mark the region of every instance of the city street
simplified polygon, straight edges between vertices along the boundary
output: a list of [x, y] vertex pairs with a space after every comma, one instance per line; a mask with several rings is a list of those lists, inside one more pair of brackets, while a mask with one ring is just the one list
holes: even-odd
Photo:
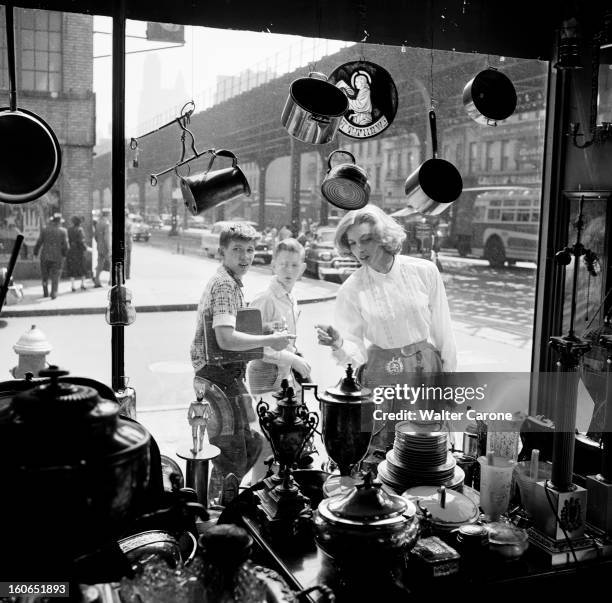
[[[217, 261], [192, 255], [177, 254], [176, 250], [155, 248], [145, 243], [134, 243], [132, 277], [128, 284], [134, 295], [135, 306], [149, 309], [138, 313], [136, 322], [125, 329], [125, 366], [130, 385], [136, 389], [139, 418], [157, 436], [163, 449], [169, 449], [183, 441], [187, 431], [186, 410], [193, 396], [189, 349], [195, 326], [195, 308], [207, 279], [217, 269]], [[492, 270], [481, 261], [442, 256], [443, 271], [452, 315], [461, 371], [528, 371], [530, 367], [532, 314], [535, 267]], [[54, 349], [46, 359], [69, 370], [72, 374], [87, 376], [109, 383], [111, 379], [111, 339], [110, 330], [101, 312], [106, 304], [107, 288], [70, 293], [68, 282], [62, 282], [58, 299], [41, 298], [39, 282], [25, 282], [26, 297], [21, 304], [6, 307], [0, 323], [0, 365], [13, 368], [18, 362], [12, 346], [34, 324], [42, 329]], [[335, 364], [328, 349], [317, 346], [314, 325], [320, 322], [333, 322], [334, 296], [339, 284], [304, 278], [295, 286], [301, 312], [297, 337], [297, 346], [311, 365], [313, 380], [324, 387], [334, 384], [342, 375], [342, 368]], [[267, 286], [271, 273], [270, 266], [254, 266], [245, 279], [247, 298]], [[41, 316], [15, 316], [17, 312], [31, 308], [35, 311], [53, 311], [54, 306], [61, 315]], [[80, 311], [97, 312], [93, 314], [75, 314]]]

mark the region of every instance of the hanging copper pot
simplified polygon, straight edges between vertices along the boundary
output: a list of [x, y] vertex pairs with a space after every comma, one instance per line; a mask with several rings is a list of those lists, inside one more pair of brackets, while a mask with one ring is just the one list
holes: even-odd
[[34, 113], [17, 107], [13, 18], [12, 6], [6, 6], [6, 20], [10, 107], [0, 108], [0, 140], [4, 141], [0, 148], [0, 200], [12, 204], [20, 204], [37, 199], [51, 188], [59, 175], [61, 164], [61, 150], [56, 136], [47, 123]]
[[463, 103], [470, 118], [482, 125], [496, 126], [498, 121], [505, 120], [513, 114], [517, 103], [517, 96], [514, 86], [509, 78], [495, 68], [489, 67], [479, 73], [467, 83], [463, 91]]

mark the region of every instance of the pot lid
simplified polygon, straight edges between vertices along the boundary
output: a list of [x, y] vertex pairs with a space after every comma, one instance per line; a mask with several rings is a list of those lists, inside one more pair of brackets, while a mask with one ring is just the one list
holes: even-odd
[[360, 402], [368, 398], [371, 394], [371, 390], [366, 388], [362, 388], [358, 381], [354, 378], [351, 364], [347, 364], [346, 376], [341, 379], [337, 385], [326, 390], [324, 395], [320, 396], [326, 401], [346, 403], [348, 401]]
[[364, 476], [364, 482], [358, 485], [345, 495], [329, 499], [328, 510], [337, 517], [357, 521], [371, 522], [395, 517], [404, 513], [407, 508], [406, 502], [400, 496], [389, 494], [383, 490], [381, 482], [374, 482], [372, 474], [368, 472]]
[[64, 371], [53, 365], [48, 368], [39, 372], [40, 377], [49, 377], [50, 381], [19, 394], [15, 396], [12, 405], [17, 415], [26, 420], [32, 419], [39, 422], [46, 420], [50, 417], [79, 417], [88, 413], [102, 401], [96, 390], [91, 387], [58, 381], [60, 377], [68, 375], [68, 371]]
[[447, 489], [443, 486], [421, 486], [410, 488], [402, 493], [402, 497], [415, 503], [422, 511], [425, 507], [431, 515], [431, 519], [435, 526], [454, 527], [461, 524], [474, 522], [479, 517], [479, 511], [475, 504], [466, 496], [456, 491]]
[[53, 349], [42, 330], [36, 327], [36, 325], [32, 325], [29, 331], [28, 331], [22, 335], [13, 347], [16, 354], [47, 354]]

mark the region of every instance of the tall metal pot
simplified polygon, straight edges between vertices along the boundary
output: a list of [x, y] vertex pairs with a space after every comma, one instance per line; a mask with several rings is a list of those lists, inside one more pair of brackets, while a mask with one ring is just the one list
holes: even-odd
[[308, 77], [295, 80], [290, 87], [290, 93], [282, 112], [281, 119], [282, 124], [291, 136], [303, 142], [314, 144], [323, 144], [331, 142], [335, 136], [345, 113], [348, 109], [348, 99], [342, 91], [327, 80], [324, 74], [316, 72], [311, 72]]

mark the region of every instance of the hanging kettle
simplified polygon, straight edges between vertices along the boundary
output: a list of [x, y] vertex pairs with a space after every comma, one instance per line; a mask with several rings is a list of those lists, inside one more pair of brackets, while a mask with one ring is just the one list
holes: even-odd
[[463, 91], [463, 102], [469, 117], [478, 123], [484, 125], [496, 126], [498, 121], [504, 120], [511, 116], [516, 108], [517, 98], [514, 86], [508, 77], [494, 68], [490, 67], [479, 73], [467, 83]]
[[[333, 205], [344, 210], [355, 210], [364, 207], [368, 202], [370, 194], [370, 187], [366, 171], [356, 164], [355, 158], [350, 152], [342, 150], [335, 150], [327, 157], [328, 171], [321, 185], [321, 191], [324, 198]], [[349, 156], [353, 162], [339, 164], [332, 167], [331, 160], [336, 153], [343, 153]]]
[[335, 136], [344, 115], [348, 109], [348, 99], [342, 91], [330, 82], [324, 74], [317, 72], [311, 72], [308, 77], [296, 79], [290, 86], [290, 93], [282, 112], [281, 119], [282, 124], [291, 136], [303, 142], [314, 144], [323, 144], [331, 142]]
[[10, 107], [0, 108], [0, 139], [3, 143], [0, 147], [0, 201], [15, 204], [22, 204], [39, 198], [53, 186], [59, 174], [61, 166], [61, 150], [56, 136], [47, 123], [34, 113], [17, 107], [13, 13], [12, 6], [6, 6], [6, 32], [8, 57], [9, 97]]
[[454, 201], [460, 196], [463, 186], [461, 175], [453, 164], [437, 157], [437, 135], [435, 111], [429, 110], [429, 121], [431, 130], [433, 158], [427, 160], [408, 177], [405, 182], [405, 193], [407, 197], [407, 207], [424, 215], [436, 215], [442, 212]]

